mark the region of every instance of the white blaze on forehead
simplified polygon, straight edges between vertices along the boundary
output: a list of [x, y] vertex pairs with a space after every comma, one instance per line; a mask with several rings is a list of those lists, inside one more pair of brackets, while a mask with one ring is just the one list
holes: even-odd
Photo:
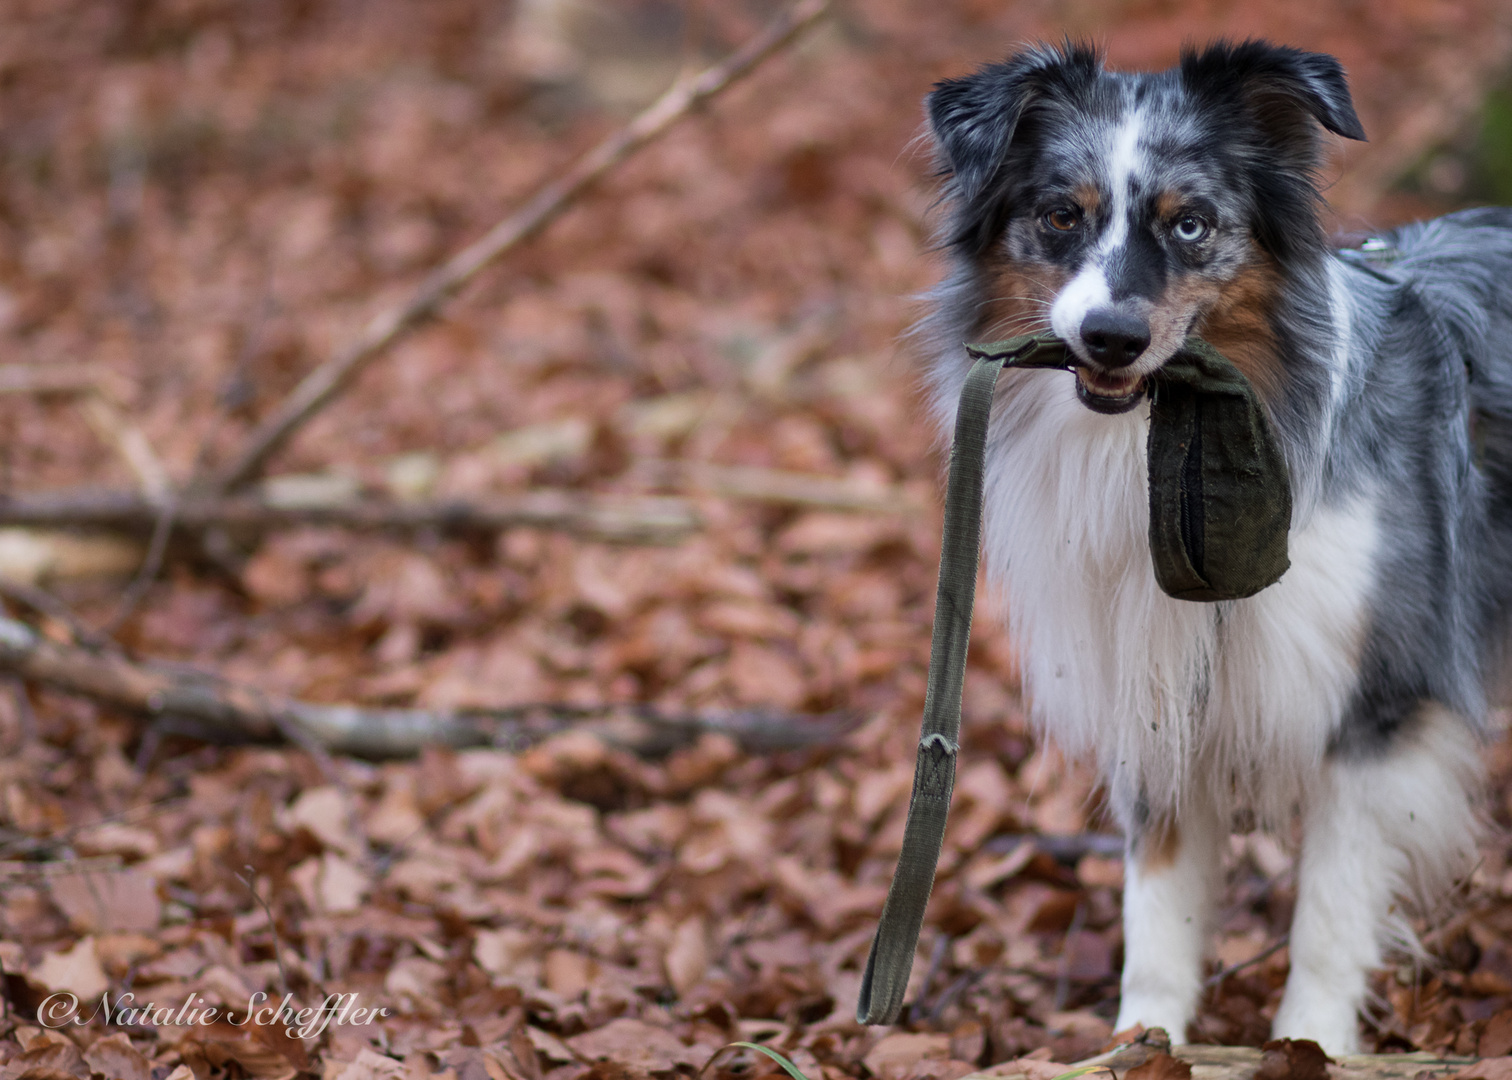
[[1139, 143], [1143, 128], [1143, 114], [1139, 111], [1133, 111], [1121, 121], [1112, 133], [1108, 165], [1108, 186], [1112, 197], [1108, 230], [1100, 240], [1098, 247], [1100, 253], [1111, 252], [1124, 244], [1128, 238], [1131, 212], [1131, 191], [1133, 179], [1142, 164], [1143, 155]]
[[1080, 325], [1091, 310], [1113, 304], [1106, 268], [1113, 262], [1112, 256], [1127, 242], [1132, 209], [1131, 190], [1133, 178], [1142, 164], [1143, 152], [1139, 142], [1144, 127], [1142, 112], [1133, 111], [1119, 122], [1109, 133], [1107, 184], [1111, 195], [1110, 216], [1107, 228], [1079, 271], [1063, 289], [1052, 304], [1050, 320], [1053, 331], [1080, 352]]

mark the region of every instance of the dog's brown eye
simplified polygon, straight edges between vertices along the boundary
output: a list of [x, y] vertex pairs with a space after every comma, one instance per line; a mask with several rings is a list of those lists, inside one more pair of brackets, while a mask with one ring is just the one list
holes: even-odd
[[1077, 228], [1081, 221], [1079, 213], [1072, 209], [1063, 207], [1052, 210], [1045, 215], [1045, 222], [1053, 229], [1064, 232], [1068, 232]]

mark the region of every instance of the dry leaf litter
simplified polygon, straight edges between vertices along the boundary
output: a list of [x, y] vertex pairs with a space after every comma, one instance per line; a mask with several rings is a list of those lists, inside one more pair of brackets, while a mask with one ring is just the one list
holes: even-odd
[[[835, 746], [753, 758], [716, 734], [654, 762], [569, 732], [523, 752], [434, 750], [411, 762], [324, 761], [292, 748], [217, 748], [33, 688], [3, 695], [0, 773], [0, 1080], [290, 1080], [595, 1080], [772, 1072], [765, 1056], [720, 1047], [741, 1038], [780, 1048], [812, 1079], [953, 1080], [988, 1064], [1001, 1076], [1048, 1077], [1108, 1044], [1117, 990], [1121, 865], [1091, 779], [1029, 736], [1008, 641], [980, 618], [967, 677], [963, 770], [904, 1026], [885, 1032], [852, 1021], [860, 970], [901, 839], [927, 648], [937, 552], [939, 461], [901, 336], [935, 274], [918, 100], [932, 82], [1041, 34], [1093, 33], [1121, 64], [1167, 64], [1183, 39], [1261, 32], [1342, 55], [1377, 143], [1344, 157], [1339, 224], [1383, 223], [1440, 206], [1383, 191], [1507, 62], [1507, 15], [1491, 3], [1123, 3], [1107, 6], [879, 0], [845, 4], [823, 28], [654, 146], [368, 373], [277, 459], [278, 484], [412, 497], [478, 497], [546, 486], [608, 492], [665, 490], [668, 459], [819, 474], [896, 507], [865, 514], [701, 496], [704, 530], [674, 548], [619, 548], [527, 529], [471, 541], [299, 528], [177, 555], [120, 636], [125, 647], [314, 700], [454, 707], [544, 701], [855, 711], [865, 724]], [[745, 40], [773, 4], [279, 0], [23, 0], [0, 11], [0, 335], [7, 363], [92, 364], [179, 482], [231, 452], [253, 421], [362, 324], [689, 66]], [[1495, 830], [1466, 892], [1423, 922], [1429, 958], [1383, 974], [1375, 1047], [1512, 1055], [1512, 883], [1504, 832], [1512, 756], [1492, 753]], [[1275, 837], [1236, 834], [1213, 966], [1215, 977], [1195, 1033], [1203, 1041], [1260, 1045], [1284, 981], [1293, 860]], [[135, 478], [64, 399], [0, 398], [5, 490], [132, 486]], [[306, 1034], [234, 1021], [257, 994], [307, 1007], [341, 994], [387, 1014]], [[26, 564], [86, 622], [103, 622], [121, 589], [90, 571]], [[59, 992], [143, 1008], [51, 1031], [36, 1010]]]

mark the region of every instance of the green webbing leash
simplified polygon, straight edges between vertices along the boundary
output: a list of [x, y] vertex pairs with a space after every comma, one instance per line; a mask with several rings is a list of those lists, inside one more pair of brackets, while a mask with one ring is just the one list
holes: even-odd
[[[1284, 459], [1249, 380], [1207, 343], [1192, 337], [1151, 382], [1150, 468], [1151, 548], [1156, 579], [1172, 597], [1208, 601], [1249, 596], [1278, 579], [1287, 567], [1286, 539], [1290, 518], [1290, 487]], [[857, 1021], [866, 1024], [892, 1024], [900, 1012], [944, 838], [958, 752], [961, 702], [978, 563], [986, 438], [995, 383], [1003, 367], [1068, 368], [1074, 359], [1055, 335], [1044, 333], [966, 349], [976, 359], [966, 378], [959, 402], [946, 494], [940, 574], [921, 736], [902, 849], [866, 964], [857, 1007]]]
[[942, 845], [954, 781], [963, 681], [977, 574], [986, 436], [995, 382], [1004, 362], [1000, 357], [977, 359], [967, 376], [958, 409], [947, 485], [940, 571], [925, 703], [914, 781], [900, 857], [865, 968], [857, 1009], [857, 1021], [866, 1024], [892, 1023], [900, 1012]]

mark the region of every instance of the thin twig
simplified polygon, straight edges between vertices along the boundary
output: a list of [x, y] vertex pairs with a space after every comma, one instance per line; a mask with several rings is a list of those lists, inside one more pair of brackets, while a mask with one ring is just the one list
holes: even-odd
[[0, 577], [0, 599], [21, 605], [39, 614], [55, 620], [67, 629], [69, 635], [75, 643], [87, 649], [96, 650], [110, 648], [112, 643], [101, 637], [81, 620], [67, 604], [40, 587], [23, 582]]
[[299, 428], [337, 396], [364, 369], [403, 336], [435, 314], [441, 306], [484, 269], [516, 245], [536, 235], [612, 169], [774, 54], [825, 13], [828, 0], [801, 0], [775, 18], [760, 33], [721, 62], [690, 78], [678, 80], [656, 101], [540, 191], [525, 206], [493, 227], [489, 232], [433, 272], [404, 304], [378, 313], [353, 343], [310, 373], [254, 431], [230, 462], [199, 485], [206, 492], [221, 493], [237, 489], [258, 475], [267, 461]]
[[113, 636], [132, 616], [156, 580], [164, 565], [180, 502], [177, 496], [170, 493], [161, 501], [144, 558], [136, 573], [122, 594], [111, 614], [99, 629], [98, 634], [108, 638]]
[[256, 873], [254, 866], [248, 864], [243, 867], [248, 873], [249, 877], [244, 877], [240, 874], [234, 874], [247, 888], [254, 899], [267, 915], [274, 944], [275, 956], [279, 972], [281, 993], [283, 998], [288, 999], [290, 995], [289, 983], [283, 960], [283, 947], [277, 928], [277, 919], [271, 907], [255, 887]]
[[1087, 904], [1083, 901], [1078, 901], [1070, 924], [1067, 929], [1057, 968], [1054, 996], [1054, 1010], [1058, 1012], [1063, 1009], [1069, 996], [1070, 984], [1070, 968], [1071, 956], [1075, 938], [1085, 926], [1088, 913]]
[[[182, 503], [181, 495], [169, 485], [155, 499], [159, 506], [144, 559], [100, 633], [113, 636], [133, 615], [162, 570]], [[190, 472], [191, 476], [198, 474], [209, 451], [213, 430], [220, 425], [216, 422], [200, 441]], [[225, 413], [225, 403], [217, 396], [216, 411], [219, 417]], [[153, 498], [152, 492], [147, 492], [149, 499]]]
[[101, 384], [99, 369], [82, 364], [50, 373], [16, 365], [0, 367], [0, 392], [63, 393], [75, 396], [83, 417], [101, 440], [116, 449], [136, 477], [145, 499], [159, 507], [152, 535], [144, 560], [106, 623], [89, 637], [109, 638], [128, 620], [161, 570], [165, 558], [177, 504], [169, 474], [141, 429], [127, 418]]
[[1242, 970], [1260, 963], [1272, 956], [1288, 945], [1289, 941], [1289, 934], [1284, 934], [1273, 944], [1255, 956], [1227, 967], [1209, 977], [1204, 984], [1204, 989], [1210, 989], [1218, 986], [1230, 976]]
[[141, 776], [147, 775], [165, 736], [170, 733], [168, 718], [158, 717], [151, 722], [143, 733], [133, 760], [133, 769]]
[[116, 449], [136, 477], [144, 493], [152, 500], [164, 500], [171, 494], [172, 485], [165, 467], [140, 428], [128, 419], [107, 388], [101, 369], [94, 365], [77, 364], [46, 367], [38, 365], [0, 365], [0, 394], [62, 395], [74, 399], [85, 420], [101, 441]]
[[35, 741], [38, 733], [38, 725], [36, 715], [31, 703], [29, 692], [23, 680], [12, 678], [4, 681], [9, 685], [18, 720], [20, 741], [24, 745], [28, 745]]
[[83, 833], [101, 826], [131, 820], [149, 819], [166, 812], [186, 805], [189, 800], [183, 796], [172, 796], [163, 799], [122, 809], [113, 813], [103, 814], [88, 821], [71, 824], [52, 837], [38, 837], [9, 830], [0, 830], [0, 861], [21, 855], [32, 856], [54, 855], [60, 849], [72, 846]]
[[143, 492], [150, 500], [160, 503], [170, 498], [173, 488], [167, 471], [141, 429], [130, 421], [102, 390], [96, 387], [78, 399], [78, 405], [88, 423], [102, 441], [116, 449], [136, 477]]
[[987, 973], [988, 967], [977, 967], [969, 969], [956, 977], [939, 996], [929, 1015], [929, 1020], [932, 1025], [938, 1025], [946, 1009], [962, 994]]
[[925, 1004], [931, 985], [943, 965], [946, 958], [950, 942], [950, 936], [942, 931], [936, 938], [931, 950], [930, 960], [916, 997], [908, 1011], [908, 1019], [910, 1023], [916, 1023], [925, 1015]]

